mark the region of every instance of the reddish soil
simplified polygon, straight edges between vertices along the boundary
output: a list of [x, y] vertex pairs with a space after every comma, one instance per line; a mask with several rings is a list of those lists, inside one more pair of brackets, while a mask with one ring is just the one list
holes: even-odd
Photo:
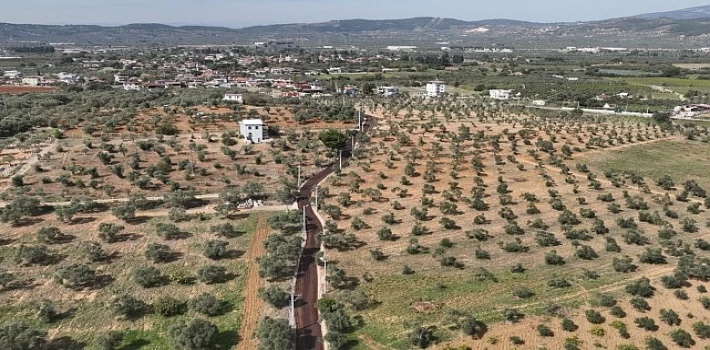
[[251, 241], [249, 250], [246, 256], [248, 264], [248, 272], [244, 296], [244, 314], [239, 334], [241, 334], [243, 338], [236, 349], [241, 350], [255, 349], [257, 346], [257, 340], [253, 337], [258, 325], [263, 304], [258, 295], [258, 291], [261, 281], [259, 274], [259, 267], [257, 259], [265, 254], [265, 249], [262, 242], [265, 241], [269, 233], [266, 223], [266, 216], [261, 214], [258, 218], [256, 232]]
[[28, 86], [18, 86], [4, 85], [0, 87], [0, 93], [14, 94], [31, 93], [47, 93], [56, 91], [58, 89], [55, 87], [50, 87]]

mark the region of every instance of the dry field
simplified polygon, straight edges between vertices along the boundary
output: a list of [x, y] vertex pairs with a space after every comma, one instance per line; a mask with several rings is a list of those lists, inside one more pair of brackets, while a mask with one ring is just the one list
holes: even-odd
[[[483, 110], [478, 117], [432, 115], [433, 108], [416, 112], [389, 109], [379, 112], [379, 128], [362, 148], [360, 157], [339, 177], [332, 177], [328, 184], [328, 197], [320, 207], [324, 216], [332, 221], [324, 241], [329, 248], [326, 255], [332, 264], [330, 280], [333, 287], [352, 288], [352, 284], [343, 284], [339, 269], [359, 281], [354, 288], [376, 301], [369, 307], [353, 313], [363, 316], [364, 325], [355, 332], [359, 349], [410, 349], [408, 337], [414, 323], [430, 329], [442, 349], [445, 344], [470, 346], [476, 349], [558, 349], [578, 337], [580, 349], [600, 347], [611, 349], [627, 343], [643, 347], [646, 336], [656, 337], [670, 348], [676, 347], [669, 335], [671, 328], [687, 329], [700, 349], [710, 343], [693, 332], [692, 323], [707, 320], [695, 287], [704, 284], [693, 279], [685, 288], [689, 301], [680, 301], [658, 281], [676, 268], [683, 242], [699, 256], [707, 255], [702, 249], [692, 248], [697, 239], [710, 239], [710, 232], [704, 227], [708, 213], [691, 214], [686, 207], [703, 199], [691, 196], [686, 204], [675, 199], [686, 179], [674, 176], [675, 188], [669, 192], [672, 204], [664, 212], [663, 197], [666, 192], [655, 184], [657, 179], [642, 171], [624, 174], [620, 170], [637, 171], [633, 166], [607, 173], [589, 163], [588, 170], [582, 163], [585, 154], [606, 155], [612, 149], [633, 151], [637, 147], [649, 147], [666, 142], [685, 144], [686, 140], [641, 121], [580, 118], [544, 119]], [[624, 292], [627, 284], [647, 275], [657, 291], [648, 301], [651, 310], [641, 313], [629, 306], [630, 295]], [[620, 320], [627, 325], [630, 339], [622, 338], [610, 323], [616, 319], [604, 307], [594, 306], [593, 299], [601, 292], [613, 294], [628, 315]], [[464, 335], [447, 316], [453, 309], [488, 323], [488, 332], [480, 332], [477, 339]], [[670, 327], [659, 320], [660, 308], [675, 310], [683, 321], [680, 326]], [[600, 310], [606, 320], [590, 334], [593, 325], [584, 318], [586, 309]], [[650, 316], [660, 328], [656, 331], [645, 331], [634, 324], [635, 317]], [[660, 247], [667, 263], [640, 262], [642, 256]], [[611, 262], [629, 256], [636, 268], [627, 272], [618, 272]], [[516, 322], [501, 323], [504, 309], [515, 309], [524, 316]], [[560, 322], [566, 315], [580, 327], [574, 332], [561, 331]], [[678, 236], [662, 240], [657, 233], [662, 227], [670, 225]], [[554, 335], [538, 336], [536, 325], [546, 323]], [[684, 233], [686, 219], [695, 220], [698, 232]], [[647, 218], [659, 212], [654, 223], [640, 222], [640, 213]], [[520, 337], [524, 344], [512, 344], [511, 336]], [[669, 211], [677, 212], [678, 218], [663, 215]], [[330, 295], [338, 298], [342, 291], [335, 290]], [[390, 230], [394, 237], [381, 239]], [[608, 209], [613, 202], [620, 207]]]
[[51, 87], [29, 86], [15, 86], [5, 85], [0, 87], [0, 94], [6, 93], [7, 94], [12, 94], [33, 93], [45, 93], [57, 91], [57, 87]]
[[[287, 109], [272, 107], [268, 112], [263, 108], [258, 108], [256, 113], [266, 120], [267, 124], [279, 127], [282, 136], [263, 143], [253, 145], [237, 138], [238, 126], [232, 110], [224, 107], [214, 108], [197, 106], [187, 116], [183, 111], [166, 113], [162, 108], [141, 112], [127, 125], [115, 124], [109, 132], [105, 132], [95, 124], [89, 123], [92, 130], [85, 125], [79, 125], [64, 132], [65, 139], [59, 139], [59, 148], [43, 157], [24, 175], [24, 183], [31, 186], [31, 193], [49, 201], [65, 201], [77, 196], [87, 196], [95, 199], [124, 198], [131, 195], [160, 196], [170, 189], [173, 183], [194, 187], [197, 194], [216, 194], [227, 184], [241, 185], [250, 181], [261, 183], [272, 196], [291, 168], [301, 165], [303, 175], [308, 176], [329, 160], [318, 137], [317, 128], [350, 128], [346, 123], [328, 123], [313, 119], [299, 125]], [[3, 160], [16, 166], [31, 157], [17, 150], [3, 150]], [[175, 136], [156, 136], [155, 129], [163, 125], [174, 125], [179, 133]], [[170, 168], [153, 172], [162, 159], [170, 161]], [[136, 180], [146, 175], [150, 177], [147, 185], [137, 187]], [[102, 162], [98, 157], [99, 153], [110, 153], [110, 161]], [[6, 177], [4, 184], [10, 183]], [[117, 174], [116, 168], [123, 171]]]

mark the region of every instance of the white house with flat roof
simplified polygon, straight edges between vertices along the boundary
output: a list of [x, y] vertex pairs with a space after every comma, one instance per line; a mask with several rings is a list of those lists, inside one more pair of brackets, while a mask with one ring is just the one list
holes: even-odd
[[397, 87], [391, 86], [381, 86], [379, 87], [378, 88], [378, 94], [387, 97], [396, 95], [399, 93], [399, 89]]
[[140, 83], [132, 82], [124, 82], [122, 86], [123, 86], [123, 90], [128, 91], [141, 91], [142, 89], [142, 87]]
[[444, 94], [445, 92], [446, 86], [444, 82], [440, 81], [436, 80], [438, 81], [432, 81], [428, 82], [426, 86], [426, 90], [427, 96], [432, 97], [438, 97]]
[[490, 91], [489, 89], [489, 95], [492, 99], [501, 100], [509, 100], [511, 96], [512, 92], [512, 90], [495, 89], [491, 89]]
[[242, 104], [243, 102], [243, 95], [241, 94], [225, 94], [223, 98], [224, 101], [228, 102], [232, 102]]
[[3, 73], [3, 77], [10, 79], [18, 79], [22, 77], [23, 76], [22, 72], [15, 70], [11, 70], [7, 71], [4, 71]]
[[26, 86], [39, 86], [41, 82], [41, 78], [39, 77], [26, 77], [22, 79], [22, 84]]
[[249, 140], [254, 143], [261, 143], [264, 139], [264, 122], [260, 119], [247, 119], [239, 122], [240, 130], [240, 134], [245, 140]]

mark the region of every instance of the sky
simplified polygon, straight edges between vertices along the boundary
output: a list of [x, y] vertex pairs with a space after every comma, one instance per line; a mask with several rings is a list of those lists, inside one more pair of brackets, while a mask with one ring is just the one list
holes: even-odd
[[133, 23], [159, 23], [175, 25], [213, 25], [233, 28], [269, 24], [319, 22], [331, 20], [360, 18], [375, 19], [407, 18], [420, 16], [449, 17], [464, 20], [475, 20], [501, 18], [539, 22], [565, 22], [598, 20], [654, 12], [674, 10], [696, 6], [710, 5], [709, 0], [485, 0], [255, 0], [0, 0], [0, 22], [44, 24], [84, 24], [117, 25]]

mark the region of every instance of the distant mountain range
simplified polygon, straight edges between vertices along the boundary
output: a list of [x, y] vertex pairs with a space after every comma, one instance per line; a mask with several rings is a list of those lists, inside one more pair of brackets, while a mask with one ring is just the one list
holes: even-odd
[[653, 19], [664, 18], [678, 20], [688, 20], [706, 18], [710, 18], [710, 6], [701, 6], [697, 7], [693, 7], [674, 11], [651, 13], [635, 16], [636, 18], [649, 19]]
[[488, 45], [494, 43], [517, 47], [544, 47], [565, 45], [578, 46], [592, 45], [620, 46], [646, 45], [650, 47], [689, 47], [701, 45], [710, 46], [710, 5], [669, 12], [646, 14], [630, 17], [588, 22], [552, 23], [537, 23], [504, 19], [469, 21], [447, 18], [423, 17], [405, 19], [377, 20], [356, 19], [331, 21], [319, 23], [302, 23], [256, 26], [238, 29], [203, 26], [172, 26], [160, 24], [133, 24], [111, 27], [91, 25], [45, 25], [0, 23], [0, 44], [10, 46], [27, 45], [31, 43], [74, 43], [84, 45], [186, 45], [211, 44], [248, 44], [257, 41], [291, 42], [295, 45], [306, 46], [345, 45], [409, 45], [432, 46], [438, 42], [447, 42], [451, 45]]

